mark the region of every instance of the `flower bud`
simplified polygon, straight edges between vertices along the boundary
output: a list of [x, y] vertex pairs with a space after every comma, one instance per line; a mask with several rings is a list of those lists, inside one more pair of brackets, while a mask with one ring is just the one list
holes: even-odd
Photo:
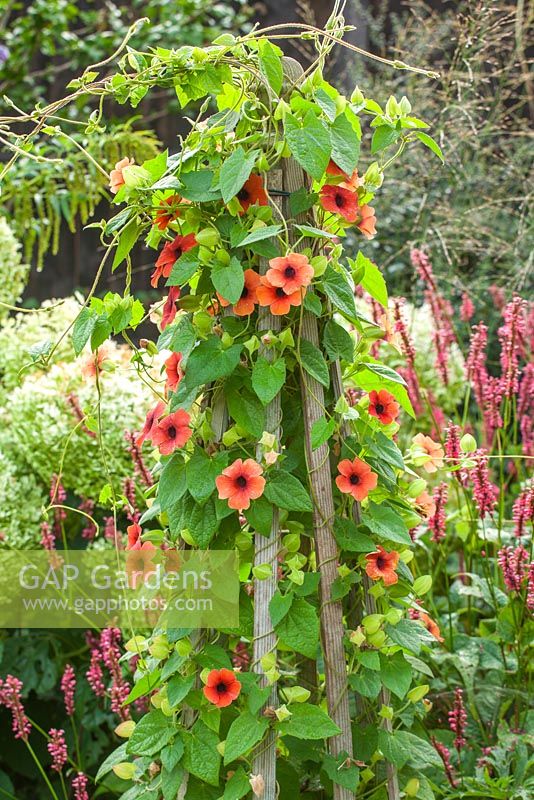
[[417, 578], [414, 582], [413, 587], [414, 595], [421, 596], [427, 593], [430, 589], [432, 585], [432, 577], [429, 575], [422, 575]]
[[129, 738], [132, 734], [135, 728], [136, 724], [133, 720], [128, 720], [119, 724], [114, 730], [115, 734], [121, 738]]
[[416, 778], [411, 778], [408, 782], [405, 787], [405, 792], [407, 797], [416, 797], [419, 791], [420, 785], [420, 781]]
[[407, 697], [411, 702], [415, 704], [421, 700], [425, 697], [429, 690], [429, 685], [420, 685], [422, 686], [417, 686], [412, 689], [407, 693]]
[[275, 715], [279, 722], [283, 722], [291, 717], [291, 713], [285, 704], [283, 704], [277, 709], [275, 709]]
[[251, 774], [249, 780], [250, 785], [254, 796], [261, 799], [264, 795], [265, 789], [265, 782], [263, 777], [261, 774], [255, 775]]
[[471, 434], [467, 433], [463, 435], [460, 441], [460, 447], [463, 453], [470, 453], [476, 451], [477, 447], [477, 443], [474, 437]]
[[120, 762], [112, 767], [113, 772], [122, 780], [131, 780], [135, 774], [136, 770], [136, 764], [129, 762]]
[[220, 239], [220, 235], [216, 228], [209, 227], [211, 228], [206, 228], [199, 231], [195, 234], [196, 240], [198, 244], [208, 248], [214, 247], [219, 243]]
[[421, 495], [423, 491], [425, 491], [427, 487], [427, 482], [422, 478], [418, 478], [410, 484], [407, 491], [407, 495], [411, 498], [415, 499]]

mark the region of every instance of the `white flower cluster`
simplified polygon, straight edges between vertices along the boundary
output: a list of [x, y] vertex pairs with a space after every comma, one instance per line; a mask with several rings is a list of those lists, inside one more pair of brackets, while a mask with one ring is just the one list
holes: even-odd
[[0, 320], [6, 317], [9, 312], [8, 306], [14, 306], [20, 299], [27, 282], [29, 273], [29, 265], [22, 263], [21, 247], [7, 221], [4, 217], [0, 217]]
[[[77, 361], [67, 336], [60, 348], [62, 358], [45, 371], [33, 368], [17, 378], [20, 365], [27, 362], [26, 348], [47, 333], [52, 339], [55, 331], [63, 331], [79, 309], [77, 301], [70, 298], [51, 313], [41, 310], [22, 319], [9, 320], [0, 330], [0, 351], [4, 340], [10, 350], [8, 368], [0, 380], [8, 379], [0, 398], [0, 467], [3, 477], [0, 487], [0, 534], [8, 547], [26, 547], [39, 543], [40, 509], [47, 503], [51, 477], [61, 469], [62, 483], [66, 490], [81, 498], [90, 498], [97, 501], [102, 487], [112, 479], [119, 490], [122, 479], [132, 476], [134, 469], [125, 435], [125, 431], [140, 430], [146, 413], [153, 400], [152, 393], [138, 377], [130, 362], [131, 351], [125, 346], [107, 343], [102, 348], [106, 360], [98, 382], [91, 373], [91, 357], [83, 354]], [[26, 345], [13, 341], [11, 337], [19, 333]], [[45, 331], [38, 326], [40, 318], [47, 327]], [[94, 432], [101, 425], [102, 439]], [[63, 321], [57, 322], [58, 311]]]

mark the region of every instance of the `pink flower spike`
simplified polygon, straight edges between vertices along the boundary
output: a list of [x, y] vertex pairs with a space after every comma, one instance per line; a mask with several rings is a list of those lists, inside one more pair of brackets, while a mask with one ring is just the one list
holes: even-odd
[[67, 664], [64, 670], [61, 680], [61, 689], [63, 693], [66, 712], [69, 716], [73, 716], [75, 711], [74, 700], [74, 696], [76, 685], [76, 679], [73, 667], [69, 664]]

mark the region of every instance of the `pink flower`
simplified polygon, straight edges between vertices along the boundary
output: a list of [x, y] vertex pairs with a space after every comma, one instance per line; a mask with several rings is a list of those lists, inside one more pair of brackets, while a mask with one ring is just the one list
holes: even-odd
[[166, 405], [162, 400], [156, 404], [156, 406], [147, 413], [143, 428], [135, 443], [140, 448], [145, 440], [151, 441], [155, 427], [157, 427], [158, 421], [163, 415], [166, 409]]
[[463, 291], [462, 297], [462, 301], [460, 309], [460, 317], [463, 322], [469, 322], [473, 316], [475, 312], [475, 308], [473, 303], [468, 293]]
[[501, 345], [501, 353], [500, 357], [502, 372], [502, 388], [504, 396], [510, 398], [517, 393], [519, 386], [519, 355], [525, 341], [526, 331], [526, 301], [515, 294], [512, 300], [503, 310], [504, 325], [499, 329], [498, 334]]
[[509, 591], [521, 592], [522, 584], [526, 576], [526, 564], [528, 561], [528, 554], [525, 548], [521, 545], [515, 548], [509, 546], [505, 546], [500, 549], [498, 553], [498, 562], [503, 574], [504, 583]]
[[528, 522], [534, 521], [534, 482], [532, 482], [521, 492], [515, 501], [513, 507], [513, 518], [515, 527], [514, 532], [516, 537], [520, 538], [528, 533], [527, 528]]
[[89, 796], [87, 792], [87, 786], [88, 780], [86, 776], [82, 772], [78, 772], [77, 776], [73, 779], [71, 784], [74, 792], [74, 800], [89, 800]]
[[32, 729], [32, 726], [25, 713], [21, 698], [23, 686], [22, 681], [10, 674], [9, 673], [3, 682], [0, 678], [0, 704], [12, 713], [12, 729], [15, 737], [26, 741]]
[[175, 412], [170, 414], [159, 421], [152, 431], [152, 440], [154, 445], [158, 446], [159, 450], [162, 455], [170, 455], [175, 449], [183, 447], [190, 438], [193, 432], [189, 426], [190, 422], [190, 416], [185, 410], [180, 409]]
[[116, 194], [125, 182], [123, 174], [123, 171], [126, 167], [131, 166], [135, 163], [133, 159], [126, 157], [116, 163], [114, 169], [112, 169], [109, 175], [109, 186], [111, 193]]
[[48, 733], [50, 740], [47, 744], [47, 748], [49, 753], [52, 758], [52, 762], [51, 769], [57, 772], [61, 772], [62, 769], [67, 762], [68, 758], [67, 746], [65, 740], [64, 729], [59, 729], [51, 728]]
[[455, 697], [453, 707], [448, 714], [449, 726], [451, 731], [455, 734], [454, 745], [459, 752], [466, 743], [465, 734], [467, 723], [467, 716], [464, 705], [463, 698], [463, 692], [461, 688], [455, 689]]
[[473, 498], [480, 514], [482, 519], [488, 514], [492, 513], [495, 507], [498, 495], [498, 489], [491, 482], [489, 476], [487, 452], [479, 448], [473, 456], [476, 465], [469, 470], [469, 474], [473, 487]]
[[446, 505], [448, 497], [448, 488], [446, 483], [442, 481], [436, 488], [433, 494], [433, 498], [435, 505], [435, 510], [433, 515], [428, 521], [428, 527], [432, 534], [432, 541], [438, 542], [444, 539], [446, 535]]
[[69, 663], [65, 667], [61, 680], [61, 689], [63, 693], [66, 712], [69, 716], [73, 716], [75, 711], [74, 700], [74, 694], [76, 686], [76, 679], [73, 667]]
[[431, 736], [431, 742], [443, 761], [445, 773], [450, 784], [454, 788], [458, 785], [454, 775], [454, 771], [450, 759], [450, 750], [433, 736]]
[[[460, 447], [460, 436], [461, 428], [450, 421], [445, 431], [446, 435], [445, 446], [445, 451], [448, 464], [452, 467], [458, 467], [460, 463], [462, 455]], [[465, 487], [467, 484], [467, 477], [466, 470], [456, 469], [453, 474], [461, 485]]]

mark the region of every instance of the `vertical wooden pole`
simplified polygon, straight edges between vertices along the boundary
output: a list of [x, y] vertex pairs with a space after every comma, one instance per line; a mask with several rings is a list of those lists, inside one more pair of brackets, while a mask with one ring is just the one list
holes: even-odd
[[[273, 505], [271, 527], [268, 538], [256, 531], [254, 539], [255, 551], [254, 566], [269, 564], [271, 568], [271, 575], [265, 580], [254, 580], [254, 623], [253, 670], [260, 675], [260, 686], [268, 684], [261, 663], [263, 656], [276, 651], [276, 635], [273, 629], [269, 609], [270, 602], [277, 588], [278, 555], [280, 546], [279, 509]], [[276, 771], [276, 733], [271, 729], [258, 747], [253, 758], [253, 774], [262, 776], [265, 784], [263, 800], [275, 800], [277, 796]], [[265, 412], [265, 430], [275, 436], [277, 448], [280, 444], [281, 430], [281, 398], [279, 392], [267, 406]], [[269, 307], [258, 307], [257, 333], [278, 332], [281, 328], [281, 318], [271, 314]], [[280, 170], [272, 170], [269, 174], [269, 189], [282, 189], [282, 174]], [[259, 355], [270, 361], [274, 359], [275, 351], [262, 343], [259, 349]], [[278, 703], [276, 684], [272, 684], [267, 706], [276, 707]], [[262, 259], [260, 265], [260, 273], [264, 275], [268, 268], [267, 259]], [[262, 448], [259, 444], [256, 455], [258, 462], [262, 456]]]
[[[386, 763], [386, 769], [388, 800], [399, 800], [400, 796], [397, 771], [395, 765], [388, 761]], [[375, 598], [370, 593], [371, 583], [368, 575], [363, 575], [363, 609], [366, 615], [374, 614], [377, 610]], [[343, 393], [343, 387], [340, 363], [337, 360], [333, 365], [331, 371], [331, 377], [334, 397], [339, 398]], [[383, 686], [379, 694], [379, 702], [383, 705], [389, 705], [390, 699], [390, 691]], [[356, 524], [360, 524], [361, 520], [360, 505], [358, 502], [353, 502], [353, 519]], [[348, 424], [344, 422], [341, 429], [343, 437], [346, 438], [350, 435], [350, 430]], [[385, 719], [383, 724], [386, 731], [392, 733], [392, 725], [391, 720]]]
[[[314, 534], [318, 568], [321, 576], [320, 588], [321, 602], [320, 621], [328, 714], [340, 729], [340, 734], [329, 739], [329, 751], [335, 758], [343, 752], [347, 757], [352, 758], [352, 738], [344, 638], [343, 610], [341, 601], [332, 601], [332, 586], [337, 577], [337, 564], [338, 550], [332, 529], [335, 514], [328, 443], [314, 450], [311, 446], [311, 430], [313, 425], [324, 413], [324, 386], [301, 369], [301, 392], [303, 408], [305, 435], [305, 445], [314, 510], [313, 514]], [[307, 186], [307, 180], [302, 169], [293, 158], [284, 161], [284, 189], [288, 194]], [[308, 311], [303, 313], [301, 332], [301, 337], [319, 348], [318, 319]], [[303, 68], [296, 62], [288, 58], [284, 60], [285, 74], [293, 81], [297, 80]], [[355, 795], [349, 790], [334, 782], [334, 800], [349, 800]]]

